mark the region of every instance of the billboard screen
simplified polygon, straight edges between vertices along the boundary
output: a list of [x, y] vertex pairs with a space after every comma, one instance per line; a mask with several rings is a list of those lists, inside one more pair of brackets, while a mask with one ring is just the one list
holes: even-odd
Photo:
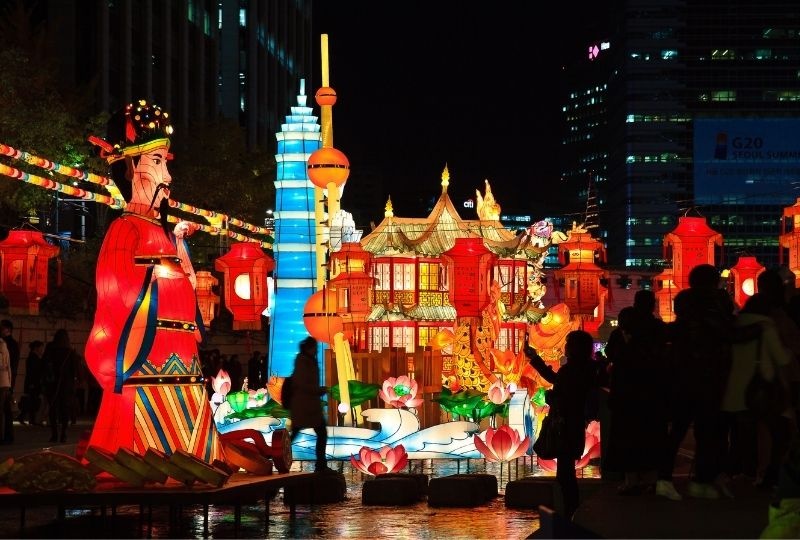
[[796, 189], [800, 186], [800, 120], [787, 118], [759, 119], [702, 118], [694, 120], [694, 169], [695, 203], [700, 204], [792, 204], [800, 194]]

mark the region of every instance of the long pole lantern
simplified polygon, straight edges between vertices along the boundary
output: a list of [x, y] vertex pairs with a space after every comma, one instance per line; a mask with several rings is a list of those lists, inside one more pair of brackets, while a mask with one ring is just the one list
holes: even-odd
[[[47, 178], [25, 172], [13, 167], [0, 163], [0, 174], [47, 189], [60, 192], [78, 198], [102, 203], [116, 209], [124, 209], [126, 204], [118, 188], [112, 179], [96, 174], [90, 173], [45, 159], [0, 143], [0, 155], [4, 155], [53, 172], [105, 187], [110, 196], [79, 188]], [[193, 222], [204, 232], [211, 234], [225, 234], [237, 241], [255, 242], [268, 249], [272, 248], [272, 230], [265, 227], [257, 226], [225, 214], [200, 208], [169, 199], [170, 206], [187, 213], [203, 216], [212, 223], [224, 223], [244, 229], [253, 234], [270, 236], [270, 241], [264, 241], [221, 227]], [[168, 216], [170, 222], [179, 222], [178, 217]]]

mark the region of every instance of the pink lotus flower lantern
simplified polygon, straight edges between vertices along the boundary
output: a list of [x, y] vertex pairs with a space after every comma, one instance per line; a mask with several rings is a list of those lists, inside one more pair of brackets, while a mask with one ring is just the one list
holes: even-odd
[[357, 469], [363, 473], [376, 476], [382, 474], [397, 472], [403, 469], [406, 465], [408, 461], [408, 455], [403, 445], [399, 445], [393, 448], [387, 445], [378, 450], [371, 449], [365, 446], [360, 449], [359, 454], [359, 460], [355, 459], [355, 455], [351, 455], [350, 461], [353, 467]]
[[396, 408], [411, 407], [417, 407], [423, 403], [423, 399], [417, 397], [418, 387], [416, 380], [412, 379], [405, 375], [397, 377], [391, 377], [385, 380], [378, 395], [388, 404]]
[[473, 439], [476, 448], [489, 462], [508, 462], [524, 455], [529, 447], [530, 441], [528, 436], [521, 440], [517, 431], [506, 424], [497, 429], [488, 428], [485, 434], [485, 442], [476, 434]]
[[[586, 428], [584, 452], [581, 458], [576, 461], [575, 468], [581, 469], [587, 466], [592, 459], [600, 457], [601, 453], [600, 438], [600, 423], [592, 420]], [[547, 471], [555, 472], [557, 467], [557, 459], [546, 460], [537, 457], [537, 463], [540, 468]]]
[[511, 397], [513, 390], [517, 387], [510, 385], [505, 385], [502, 381], [498, 380], [491, 385], [487, 391], [487, 396], [488, 400], [497, 405], [501, 405], [507, 401]]

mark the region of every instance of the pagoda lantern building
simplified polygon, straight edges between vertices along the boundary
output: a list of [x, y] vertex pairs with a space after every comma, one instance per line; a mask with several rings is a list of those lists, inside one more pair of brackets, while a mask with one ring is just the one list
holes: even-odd
[[606, 271], [596, 265], [596, 261], [604, 262], [605, 252], [603, 244], [593, 238], [585, 228], [573, 224], [573, 229], [567, 232], [567, 239], [558, 244], [559, 261], [565, 266], [553, 272], [559, 284], [563, 283], [563, 294], [562, 301], [568, 306], [571, 316], [575, 319], [579, 319], [581, 328], [597, 337], [597, 330], [604, 320], [605, 303], [608, 292], [606, 288], [600, 284], [600, 280], [607, 277]]
[[352, 349], [358, 351], [367, 351], [367, 329], [366, 320], [371, 310], [371, 292], [374, 279], [369, 275], [371, 257], [370, 253], [364, 250], [358, 242], [344, 242], [339, 250], [332, 252], [330, 262], [331, 278], [328, 282], [328, 287], [336, 296], [336, 312], [341, 318], [346, 332], [351, 335], [350, 344]]
[[723, 236], [709, 227], [704, 217], [680, 216], [678, 226], [664, 237], [664, 243], [665, 259], [672, 259], [673, 280], [679, 291], [689, 287], [688, 276], [693, 268], [702, 264], [715, 265], [715, 245], [722, 246], [723, 242]]
[[371, 302], [367, 323], [367, 346], [370, 351], [379, 351], [386, 347], [403, 347], [409, 352], [428, 345], [441, 330], [452, 330], [457, 319], [464, 317], [481, 318], [481, 309], [496, 305], [493, 289], [502, 304], [502, 315], [494, 344], [496, 348], [518, 352], [525, 340], [527, 323], [534, 317], [538, 319], [545, 310], [537, 298], [532, 303], [527, 294], [529, 285], [541, 277], [540, 269], [549, 246], [552, 227], [541, 227], [549, 233], [541, 238], [535, 235], [536, 226], [521, 234], [506, 228], [499, 220], [500, 210], [486, 182], [486, 195], [478, 197], [478, 219], [462, 219], [448, 194], [450, 175], [446, 166], [441, 176], [442, 193], [428, 216], [420, 217], [397, 217], [390, 198], [386, 205], [384, 219], [360, 241], [363, 249], [370, 254]]
[[782, 220], [782, 233], [779, 237], [780, 254], [780, 265], [784, 264], [785, 251], [788, 250], [788, 266], [795, 276], [795, 287], [800, 287], [800, 198], [798, 198], [793, 206], [784, 208]]
[[757, 278], [765, 269], [762, 265], [758, 263], [755, 257], [751, 256], [740, 256], [736, 264], [730, 269], [733, 280], [733, 285], [734, 301], [739, 308], [743, 307], [744, 303], [757, 291]]

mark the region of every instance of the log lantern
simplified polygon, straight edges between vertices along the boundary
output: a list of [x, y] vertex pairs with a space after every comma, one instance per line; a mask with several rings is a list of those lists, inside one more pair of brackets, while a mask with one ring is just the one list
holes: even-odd
[[731, 273], [733, 277], [734, 293], [734, 300], [737, 306], [741, 308], [744, 304], [757, 290], [757, 278], [765, 269], [762, 265], [758, 263], [755, 257], [749, 256], [740, 256], [736, 264], [731, 269]]
[[204, 270], [196, 271], [196, 282], [197, 280], [196, 292], [198, 307], [205, 327], [209, 328], [216, 314], [216, 308], [219, 304], [219, 296], [213, 292], [213, 287], [218, 286], [218, 279], [212, 275], [210, 271]]
[[14, 314], [20, 314], [39, 315], [39, 302], [48, 294], [48, 265], [49, 259], [57, 256], [60, 252], [59, 248], [48, 243], [44, 238], [41, 232], [32, 230], [11, 230], [7, 238], [0, 243], [0, 257], [2, 268], [2, 274], [0, 278], [0, 291], [7, 299], [9, 303], [9, 313]]
[[274, 261], [265, 254], [258, 244], [251, 242], [238, 242], [232, 244], [229, 252], [215, 261], [215, 270], [224, 272], [224, 299], [226, 308], [233, 314], [233, 330], [261, 330], [261, 315], [268, 305], [267, 286], [267, 275], [274, 267]]

